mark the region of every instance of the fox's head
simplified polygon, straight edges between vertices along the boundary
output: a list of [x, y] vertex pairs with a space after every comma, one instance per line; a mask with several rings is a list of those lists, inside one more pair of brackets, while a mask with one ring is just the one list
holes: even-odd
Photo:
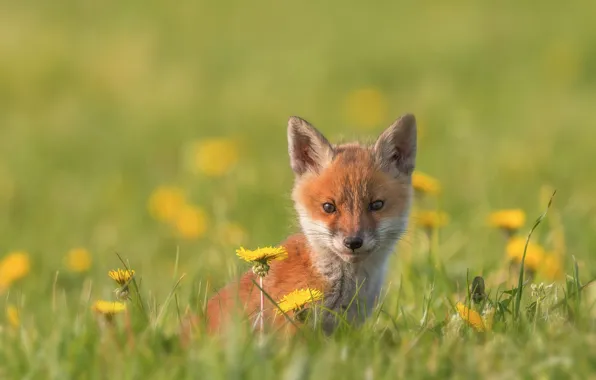
[[405, 230], [412, 196], [411, 175], [415, 165], [416, 149], [416, 123], [413, 115], [406, 114], [384, 131], [373, 145], [366, 146], [355, 143], [332, 145], [324, 136], [305, 120], [297, 117], [290, 118], [288, 125], [288, 141], [291, 166], [295, 174], [295, 185], [292, 195], [303, 231], [309, 242], [318, 253], [333, 253], [347, 263], [360, 262], [378, 252], [389, 252]]

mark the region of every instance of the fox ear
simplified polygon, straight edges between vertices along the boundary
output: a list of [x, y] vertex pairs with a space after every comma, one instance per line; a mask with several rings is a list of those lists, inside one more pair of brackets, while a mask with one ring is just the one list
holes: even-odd
[[413, 172], [415, 165], [417, 142], [417, 134], [416, 121], [414, 115], [410, 114], [406, 114], [401, 117], [382, 133], [376, 142], [373, 149], [378, 162], [383, 169], [390, 172], [397, 172], [409, 175]]
[[327, 139], [311, 125], [306, 121], [298, 117], [292, 116], [288, 122], [288, 147], [290, 158], [291, 166], [296, 175], [301, 175], [310, 170], [317, 172], [323, 167], [330, 162], [333, 156], [333, 148]]

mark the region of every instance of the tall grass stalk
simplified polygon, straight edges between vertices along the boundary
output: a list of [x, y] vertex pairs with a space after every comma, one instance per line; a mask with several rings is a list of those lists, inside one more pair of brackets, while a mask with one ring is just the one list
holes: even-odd
[[514, 308], [514, 313], [513, 317], [516, 322], [519, 318], [519, 313], [520, 309], [523, 290], [524, 274], [525, 264], [525, 260], [529, 243], [533, 233], [535, 230], [541, 223], [546, 216], [556, 193], [556, 189], [552, 194], [545, 210], [536, 220], [527, 237], [522, 258], [520, 265], [520, 271], [518, 279], [518, 283], [515, 301]]

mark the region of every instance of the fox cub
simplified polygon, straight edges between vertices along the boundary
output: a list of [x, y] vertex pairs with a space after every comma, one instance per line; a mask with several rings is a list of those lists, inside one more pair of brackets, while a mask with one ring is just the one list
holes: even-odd
[[[306, 121], [297, 117], [290, 117], [288, 124], [288, 144], [291, 167], [296, 176], [292, 196], [302, 232], [288, 238], [281, 244], [286, 248], [289, 257], [281, 261], [273, 261], [268, 275], [264, 279], [263, 287], [272, 299], [277, 300], [296, 289], [309, 288], [319, 289], [324, 293], [323, 306], [327, 311], [321, 321], [324, 331], [331, 333], [338, 324], [337, 313], [346, 316], [351, 323], [358, 324], [369, 315], [377, 300], [385, 278], [389, 256], [406, 228], [412, 197], [411, 176], [415, 166], [417, 143], [417, 131], [415, 117], [409, 113], [396, 120], [371, 146], [358, 143], [333, 145], [316, 129]], [[253, 319], [260, 309], [260, 293], [254, 285], [255, 276], [250, 270], [237, 281], [222, 289], [208, 301], [206, 312], [208, 331], [217, 331], [223, 326], [236, 306], [240, 305], [246, 315]], [[284, 317], [275, 316], [275, 306], [266, 297], [264, 316], [267, 325], [286, 324]]]

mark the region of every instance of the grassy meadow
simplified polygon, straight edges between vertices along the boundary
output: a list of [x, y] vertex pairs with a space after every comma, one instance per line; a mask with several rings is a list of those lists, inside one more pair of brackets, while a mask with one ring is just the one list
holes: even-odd
[[[0, 379], [120, 379], [161, 378], [224, 379], [563, 378], [596, 378], [596, 287], [588, 286], [596, 276], [596, 156], [593, 149], [596, 139], [596, 3], [587, 1], [526, 3], [454, 1], [354, 3], [338, 2], [121, 2], [3, 2], [0, 13]], [[236, 258], [235, 249], [275, 245], [298, 229], [289, 197], [293, 179], [287, 154], [286, 124], [292, 114], [308, 119], [332, 141], [376, 138], [393, 120], [408, 111], [417, 115], [419, 130], [418, 170], [436, 179], [441, 188], [418, 193], [410, 227], [392, 258], [381, 305], [361, 329], [343, 328], [330, 338], [308, 329], [295, 340], [269, 335], [262, 341], [240, 324], [220, 337], [199, 336], [185, 349], [177, 342], [178, 320], [188, 311], [200, 312], [206, 297], [250, 267]], [[125, 311], [106, 315], [97, 310], [96, 300], [117, 301], [116, 284], [107, 273], [125, 265], [136, 271]], [[516, 293], [520, 260], [529, 231], [557, 189], [551, 208], [534, 233], [527, 251], [523, 293]], [[475, 275], [485, 278], [486, 295], [478, 306], [470, 302], [468, 287]], [[490, 221], [492, 211], [521, 209], [526, 218], [509, 215]], [[520, 236], [510, 237], [494, 224], [510, 223]]]

